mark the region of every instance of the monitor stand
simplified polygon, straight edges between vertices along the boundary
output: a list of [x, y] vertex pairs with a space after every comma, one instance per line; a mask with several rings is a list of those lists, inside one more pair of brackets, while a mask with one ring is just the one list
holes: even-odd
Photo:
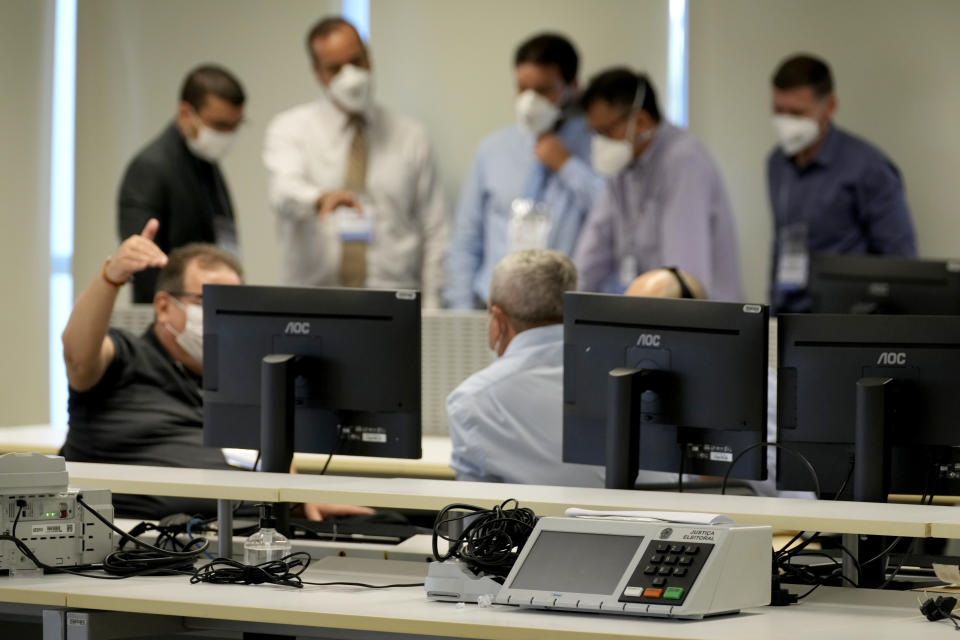
[[608, 398], [606, 428], [606, 443], [605, 456], [606, 472], [605, 487], [609, 489], [633, 489], [639, 472], [640, 430], [641, 419], [640, 410], [640, 399], [644, 391], [661, 389], [669, 375], [662, 371], [646, 369], [618, 368], [610, 371], [608, 377]]
[[[286, 354], [272, 354], [264, 357], [261, 364], [260, 431], [260, 470], [264, 472], [289, 473], [293, 459], [294, 441], [294, 417], [295, 395], [294, 383], [299, 357]], [[286, 535], [290, 535], [289, 503], [277, 503], [274, 510], [277, 521], [277, 530]]]
[[[868, 377], [859, 379], [856, 385], [855, 441], [854, 468], [854, 500], [860, 502], [886, 502], [890, 485], [891, 436], [888, 417], [891, 399], [890, 395], [896, 383], [892, 378], [880, 377]], [[882, 536], [849, 536], [848, 541], [856, 540], [856, 549], [852, 550], [861, 564], [859, 587], [876, 588], [885, 583], [884, 559], [875, 560], [864, 567], [863, 563], [878, 556], [884, 549]]]

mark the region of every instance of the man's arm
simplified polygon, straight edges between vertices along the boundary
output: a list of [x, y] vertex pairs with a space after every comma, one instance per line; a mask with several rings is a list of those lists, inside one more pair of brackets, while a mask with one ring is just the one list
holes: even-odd
[[558, 134], [550, 133], [542, 136], [538, 139], [535, 148], [535, 155], [545, 166], [555, 173], [561, 186], [571, 194], [577, 210], [589, 211], [603, 191], [605, 179], [594, 172], [588, 161], [570, 153]]
[[423, 260], [421, 280], [422, 303], [425, 308], [439, 308], [444, 279], [444, 260], [447, 249], [449, 233], [448, 213], [444, 200], [442, 185], [429, 143], [424, 138], [419, 171], [417, 178], [415, 206], [419, 214], [423, 244]]
[[468, 481], [494, 482], [500, 480], [490, 473], [485, 464], [486, 453], [483, 441], [482, 429], [476, 424], [479, 411], [471, 394], [463, 392], [458, 388], [449, 395], [446, 401], [446, 408], [451, 444], [451, 458], [450, 465], [455, 473], [457, 480]]
[[482, 264], [484, 252], [484, 182], [481, 151], [478, 152], [462, 190], [457, 210], [452, 241], [447, 260], [447, 284], [445, 295], [448, 306], [455, 309], [475, 309], [473, 286], [474, 279]]
[[305, 162], [299, 147], [301, 131], [285, 118], [275, 118], [267, 128], [264, 141], [263, 162], [269, 174], [268, 192], [270, 205], [278, 215], [298, 219], [308, 219], [317, 215], [325, 216], [340, 206], [346, 206], [362, 211], [362, 206], [351, 191], [337, 190], [324, 192], [307, 178]]
[[93, 388], [102, 378], [114, 357], [115, 346], [107, 334], [111, 314], [119, 289], [114, 283], [124, 283], [134, 274], [151, 267], [164, 267], [168, 258], [153, 242], [159, 224], [156, 219], [149, 219], [140, 234], [133, 234], [121, 244], [116, 253], [106, 264], [102, 273], [98, 274], [78, 298], [62, 336], [64, 358], [69, 384], [74, 390], [82, 392]]
[[885, 162], [867, 171], [864, 176], [861, 188], [862, 212], [865, 222], [869, 251], [873, 253], [911, 257], [917, 257], [916, 237], [900, 174], [891, 164]]
[[617, 273], [617, 248], [614, 239], [613, 223], [618, 211], [611, 181], [598, 201], [588, 215], [573, 253], [573, 261], [577, 268], [579, 276], [579, 289], [583, 291], [600, 291], [609, 278]]

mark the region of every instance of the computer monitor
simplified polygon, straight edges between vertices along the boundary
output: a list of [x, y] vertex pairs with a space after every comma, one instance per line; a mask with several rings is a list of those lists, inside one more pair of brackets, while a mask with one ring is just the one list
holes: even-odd
[[[855, 500], [884, 501], [889, 493], [960, 494], [960, 400], [960, 317], [947, 316], [817, 315], [784, 315], [778, 316], [778, 384], [777, 401], [778, 443], [807, 457], [818, 474], [824, 495], [835, 494], [850, 475]], [[809, 471], [792, 456], [778, 455], [778, 488], [809, 491], [813, 486]]]
[[[674, 299], [659, 299], [583, 293], [564, 294], [564, 388], [563, 461], [607, 466], [607, 488], [632, 488], [639, 469], [723, 476], [734, 457], [752, 445], [765, 441], [767, 415], [768, 309], [765, 305]], [[765, 455], [762, 446], [744, 455], [730, 473], [733, 478], [765, 479]]]
[[263, 471], [288, 471], [293, 451], [401, 458], [421, 458], [421, 372], [420, 293], [411, 291], [207, 285], [203, 288], [204, 330], [204, 443], [209, 446], [259, 449]]
[[960, 260], [941, 261], [909, 259], [870, 255], [831, 255], [819, 254], [812, 257], [810, 266], [809, 289], [812, 299], [812, 312], [817, 313], [868, 313], [893, 314], [960, 315]]

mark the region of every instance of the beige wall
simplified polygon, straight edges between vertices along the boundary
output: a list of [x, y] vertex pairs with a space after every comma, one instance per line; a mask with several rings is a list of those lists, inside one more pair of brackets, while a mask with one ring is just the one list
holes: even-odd
[[6, 0], [0, 3], [0, 76], [3, 86], [0, 92], [0, 225], [0, 253], [4, 275], [0, 280], [0, 351], [3, 361], [0, 371], [0, 426], [48, 422], [48, 320], [47, 307], [49, 272], [48, 177], [50, 64], [51, 2], [30, 0]]
[[183, 76], [194, 66], [206, 62], [222, 64], [238, 75], [248, 94], [245, 125], [232, 152], [222, 163], [238, 219], [241, 247], [249, 281], [264, 284], [277, 281], [278, 261], [272, 214], [267, 206], [266, 177], [260, 158], [264, 131], [270, 118], [281, 110], [313, 98], [318, 90], [312, 78], [303, 40], [310, 25], [325, 14], [340, 11], [337, 0], [286, 0], [277, 3], [258, 0], [80, 0], [78, 23], [76, 249], [74, 268], [78, 294], [117, 245], [116, 196], [123, 169], [131, 157], [157, 135], [173, 117]]
[[549, 30], [562, 32], [574, 41], [581, 55], [580, 81], [584, 86], [592, 73], [609, 66], [626, 64], [649, 72], [661, 96], [665, 94], [667, 26], [667, 0], [491, 0], [480, 2], [465, 0], [371, 0], [371, 40], [377, 96], [386, 105], [416, 118], [426, 125], [439, 157], [451, 207], [482, 137], [514, 122], [513, 101], [516, 89], [512, 72], [514, 50], [522, 40], [537, 32]]
[[807, 51], [823, 56], [833, 68], [839, 104], [836, 122], [886, 150], [903, 173], [917, 229], [921, 256], [960, 257], [960, 224], [953, 183], [960, 170], [960, 130], [956, 118], [960, 96], [956, 62], [960, 57], [957, 27], [960, 22], [960, 2], [949, 0], [803, 0], [692, 0], [690, 14], [690, 128], [707, 143], [724, 172], [739, 226], [740, 244], [747, 293], [752, 299], [766, 300], [769, 262], [770, 216], [764, 173], [766, 155], [774, 143], [770, 120], [769, 80], [777, 63], [792, 52]]

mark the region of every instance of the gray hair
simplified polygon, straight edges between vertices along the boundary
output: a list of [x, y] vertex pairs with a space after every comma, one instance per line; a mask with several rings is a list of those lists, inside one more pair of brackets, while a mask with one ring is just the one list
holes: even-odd
[[495, 267], [492, 277], [489, 304], [501, 307], [518, 332], [534, 327], [563, 322], [563, 292], [577, 290], [577, 271], [570, 259], [561, 252], [547, 249], [529, 249], [508, 254]]

